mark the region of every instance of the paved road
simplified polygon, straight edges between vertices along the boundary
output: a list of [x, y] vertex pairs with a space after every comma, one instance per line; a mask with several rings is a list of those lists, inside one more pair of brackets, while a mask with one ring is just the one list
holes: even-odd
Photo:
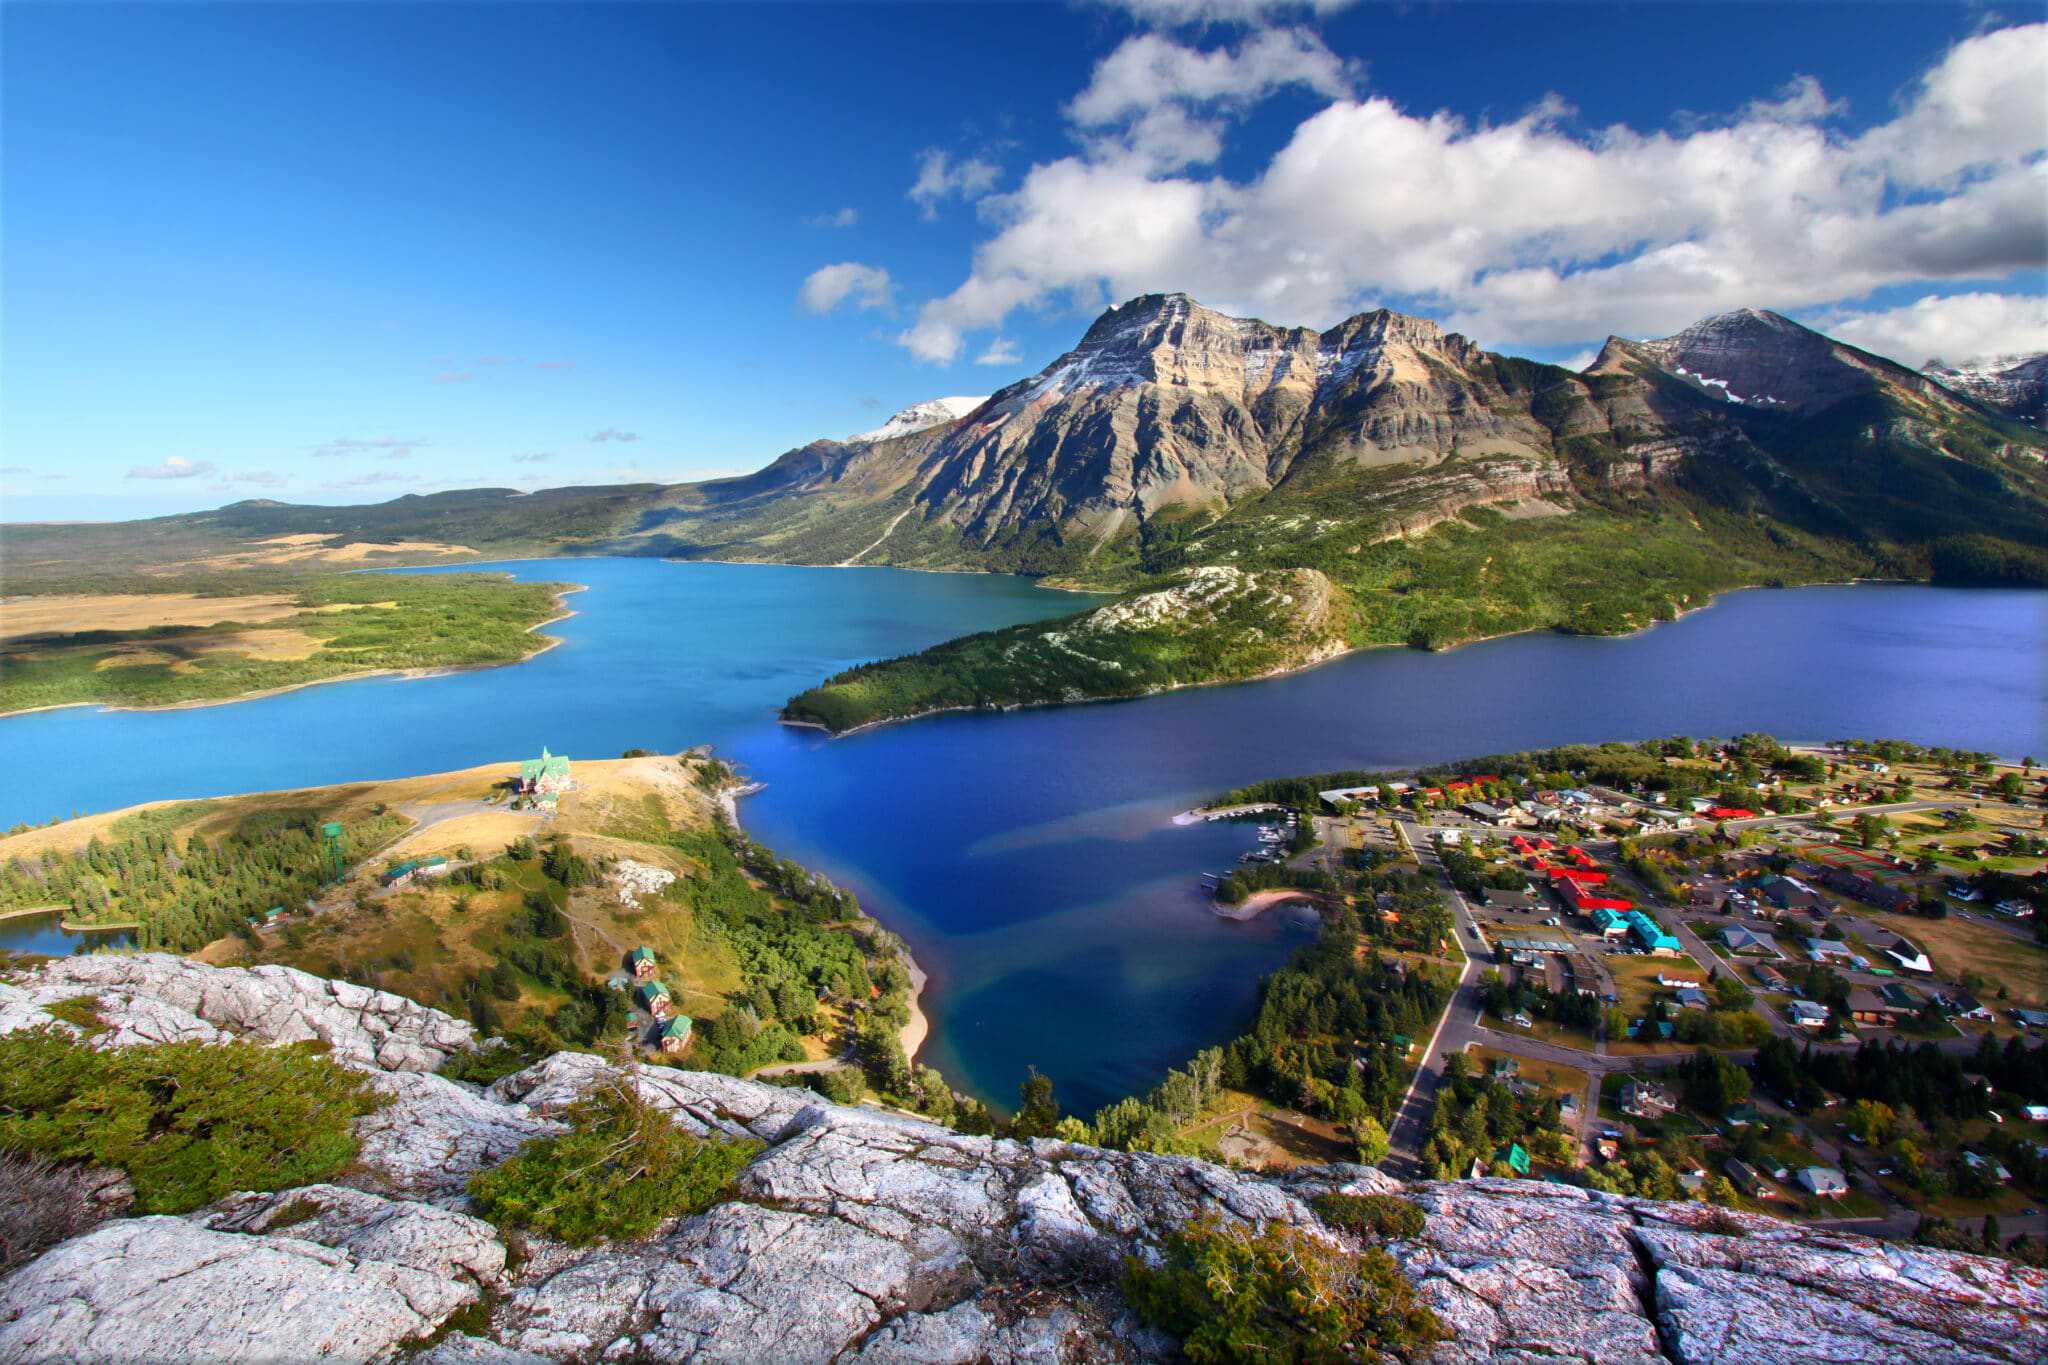
[[1463, 896], [1450, 883], [1437, 852], [1410, 822], [1397, 822], [1400, 839], [1426, 870], [1434, 869], [1441, 878], [1453, 913], [1456, 939], [1465, 962], [1452, 997], [1422, 1053], [1408, 1091], [1403, 1096], [1389, 1130], [1390, 1156], [1384, 1164], [1392, 1172], [1409, 1176], [1424, 1176], [1420, 1161], [1443, 1072], [1443, 1058], [1463, 1051], [1476, 1037], [1475, 1024], [1480, 1002], [1477, 980], [1482, 969], [1474, 953], [1474, 922]]

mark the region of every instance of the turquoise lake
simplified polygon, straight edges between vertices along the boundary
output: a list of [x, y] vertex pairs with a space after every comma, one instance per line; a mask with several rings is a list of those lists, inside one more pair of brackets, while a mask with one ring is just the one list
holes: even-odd
[[1256, 985], [1310, 930], [1281, 917], [1241, 926], [1208, 914], [1196, 882], [1251, 842], [1243, 826], [1171, 827], [1170, 814], [1217, 790], [1266, 775], [1333, 768], [1391, 766], [1554, 743], [1760, 729], [1797, 739], [1885, 735], [2021, 755], [2048, 755], [2048, 592], [1871, 586], [1739, 592], [1681, 620], [1623, 640], [1526, 635], [1445, 652], [1369, 651], [1287, 678], [1095, 705], [929, 718], [836, 740], [774, 723], [786, 697], [848, 664], [912, 651], [956, 634], [1077, 611], [1089, 600], [1009, 577], [576, 559], [499, 565], [521, 579], [581, 582], [571, 618], [548, 628], [564, 642], [524, 665], [420, 680], [360, 680], [233, 705], [164, 712], [53, 711], [0, 720], [18, 780], [0, 791], [0, 825], [172, 798], [431, 772], [523, 756], [545, 745], [580, 758], [711, 743], [767, 786], [741, 808], [755, 837], [853, 887], [873, 913], [907, 938], [934, 981], [925, 1001], [935, 1032], [924, 1056], [965, 1088], [1007, 1102], [1030, 1065], [1053, 1077], [1068, 1108], [1081, 1112], [1144, 1086], [1196, 1049], [1236, 1033], [1255, 1004]]

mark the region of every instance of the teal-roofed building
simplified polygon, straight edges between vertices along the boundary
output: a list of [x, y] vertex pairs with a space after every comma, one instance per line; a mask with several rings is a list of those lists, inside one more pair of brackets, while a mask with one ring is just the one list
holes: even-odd
[[669, 989], [666, 984], [658, 980], [652, 980], [644, 983], [635, 990], [633, 998], [636, 1006], [658, 1019], [665, 1018], [672, 1014], [674, 1009]]
[[642, 945], [634, 948], [627, 956], [627, 966], [635, 978], [644, 980], [653, 977], [657, 969], [656, 953], [649, 947]]
[[573, 789], [574, 785], [569, 761], [565, 756], [553, 755], [545, 746], [539, 758], [526, 760], [521, 765], [517, 788], [522, 794], [543, 797], [551, 797]]
[[1667, 953], [1676, 954], [1682, 952], [1682, 946], [1678, 938], [1664, 929], [1652, 918], [1640, 910], [1630, 910], [1624, 917], [1628, 923], [1630, 935], [1645, 950], [1654, 953]]
[[678, 1014], [666, 1020], [657, 1032], [658, 1046], [663, 1053], [679, 1053], [687, 1047], [692, 1035], [693, 1023], [690, 1017]]
[[1518, 1175], [1527, 1176], [1531, 1168], [1531, 1158], [1525, 1149], [1518, 1143], [1511, 1143], [1499, 1157]]

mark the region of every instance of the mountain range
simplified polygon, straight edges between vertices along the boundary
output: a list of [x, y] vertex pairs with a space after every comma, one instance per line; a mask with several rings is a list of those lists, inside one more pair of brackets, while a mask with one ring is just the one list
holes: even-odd
[[1921, 373], [1760, 309], [1731, 311], [1657, 340], [1611, 337], [1583, 373], [1489, 351], [1429, 320], [1380, 308], [1319, 331], [1224, 315], [1178, 293], [1137, 297], [1099, 317], [1071, 352], [986, 398], [932, 399], [853, 439], [812, 441], [747, 476], [693, 484], [452, 492], [345, 509], [246, 501], [209, 513], [108, 528], [10, 528], [13, 571], [40, 577], [101, 547], [118, 558], [315, 533], [368, 541], [455, 544], [483, 552], [593, 553], [1009, 571], [1144, 597], [1149, 607], [963, 641], [841, 678], [798, 699], [789, 714], [836, 728], [923, 710], [1126, 693], [1289, 667], [1372, 642], [1438, 645], [1525, 628], [1625, 631], [1678, 613], [1731, 586], [1880, 576], [1974, 582], [2048, 582], [2048, 443], [2039, 429], [2045, 358]]

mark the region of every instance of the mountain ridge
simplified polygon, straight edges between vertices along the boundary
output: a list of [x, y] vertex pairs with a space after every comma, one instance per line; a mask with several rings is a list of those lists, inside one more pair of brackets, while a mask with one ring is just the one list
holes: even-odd
[[[1068, 352], [961, 413], [967, 399], [913, 405], [867, 439], [810, 441], [746, 475], [688, 484], [431, 494], [363, 508], [234, 507], [112, 529], [42, 528], [9, 536], [30, 581], [94, 553], [111, 559], [226, 536], [253, 541], [312, 532], [469, 547], [479, 555], [598, 554], [1014, 572], [1062, 585], [1135, 593], [1185, 588], [1200, 567], [1322, 575], [1349, 618], [1302, 641], [1291, 621], [1197, 616], [1172, 626], [1110, 629], [1118, 653], [1076, 660], [1050, 640], [1058, 626], [969, 647], [835, 681], [868, 699], [807, 693], [786, 714], [840, 728], [947, 706], [1121, 695], [1260, 672], [1343, 643], [1439, 646], [1521, 630], [1627, 631], [1670, 617], [1732, 587], [1873, 577], [2048, 585], [2048, 438], [1932, 377], [1757, 308], [1719, 314], [1665, 338], [1610, 338], [1585, 372], [1492, 352], [1428, 319], [1377, 308], [1319, 330], [1224, 315], [1183, 294], [1150, 294], [1105, 310]], [[1224, 638], [1231, 631], [1286, 645], [1247, 651]]]

